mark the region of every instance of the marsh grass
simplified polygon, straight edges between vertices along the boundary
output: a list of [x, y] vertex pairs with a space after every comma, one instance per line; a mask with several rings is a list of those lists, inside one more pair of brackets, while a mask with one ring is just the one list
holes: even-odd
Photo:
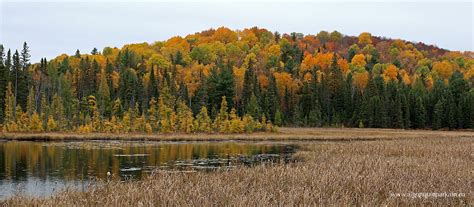
[[[474, 144], [472, 137], [450, 138], [408, 139], [338, 142], [300, 142], [301, 150], [294, 155], [298, 162], [288, 164], [262, 165], [251, 167], [239, 167], [233, 170], [225, 171], [186, 173], [157, 173], [141, 181], [131, 182], [110, 181], [102, 185], [90, 187], [86, 192], [68, 190], [48, 198], [34, 198], [22, 196], [15, 196], [3, 202], [6, 206], [31, 206], [35, 205], [58, 206], [150, 206], [154, 205], [177, 206], [221, 206], [316, 205], [334, 205], [395, 206], [416, 205], [457, 206], [474, 205], [472, 164]], [[462, 197], [427, 197], [417, 198], [392, 196], [396, 193], [464, 193]]]
[[71, 141], [94, 140], [114, 140], [137, 141], [214, 141], [237, 140], [260, 141], [300, 140], [313, 141], [324, 141], [328, 140], [335, 141], [366, 140], [395, 139], [417, 138], [418, 139], [423, 138], [469, 137], [473, 137], [474, 131], [443, 131], [421, 130], [385, 129], [369, 129], [347, 128], [279, 128], [277, 132], [258, 132], [247, 134], [222, 134], [216, 133], [212, 134], [198, 133], [185, 134], [181, 133], [171, 133], [139, 134], [134, 133], [124, 134], [98, 133], [64, 133], [60, 132], [38, 133], [0, 133], [0, 139], [9, 140], [51, 141]]

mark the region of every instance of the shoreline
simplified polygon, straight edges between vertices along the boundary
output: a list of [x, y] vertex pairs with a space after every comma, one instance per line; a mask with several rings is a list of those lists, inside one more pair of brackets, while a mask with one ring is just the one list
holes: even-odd
[[420, 138], [451, 138], [458, 137], [474, 138], [474, 131], [470, 130], [462, 131], [444, 131], [422, 130], [386, 129], [366, 128], [362, 129], [358, 128], [279, 128], [277, 132], [260, 132], [245, 134], [213, 134], [199, 133], [193, 134], [177, 133], [161, 134], [163, 133], [149, 134], [132, 133], [128, 134], [92, 133], [56, 132], [30, 133], [0, 133], [0, 140], [7, 141], [337, 141], [343, 142], [346, 141], [369, 141]]

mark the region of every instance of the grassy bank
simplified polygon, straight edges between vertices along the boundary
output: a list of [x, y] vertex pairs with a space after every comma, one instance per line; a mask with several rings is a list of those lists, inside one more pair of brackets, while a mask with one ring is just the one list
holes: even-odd
[[257, 141], [288, 140], [311, 140], [318, 141], [331, 140], [335, 141], [354, 140], [368, 140], [391, 139], [420, 138], [437, 138], [460, 137], [474, 137], [474, 131], [443, 131], [421, 130], [380, 129], [337, 128], [279, 128], [277, 132], [259, 132], [248, 134], [118, 134], [96, 133], [88, 133], [84, 134], [76, 133], [0, 133], [0, 139], [9, 140], [27, 140], [50, 141], [64, 141], [73, 140], [77, 141], [84, 140], [139, 140], [162, 141], [210, 141], [233, 140], [253, 140]]
[[[142, 181], [126, 183], [112, 181], [101, 187], [92, 187], [86, 192], [67, 191], [45, 199], [18, 196], [11, 198], [2, 204], [9, 206], [40, 205], [56, 206], [85, 205], [125, 206], [158, 205], [189, 206], [221, 206], [225, 205], [240, 206], [295, 205], [329, 204], [378, 206], [383, 205], [393, 206], [417, 204], [432, 205], [474, 205], [473, 184], [472, 164], [474, 143], [472, 137], [451, 137], [452, 138], [435, 137], [428, 139], [402, 139], [352, 142], [300, 142], [302, 149], [294, 157], [301, 161], [286, 165], [271, 165], [248, 168], [244, 167], [229, 171], [163, 174], [158, 173]], [[459, 193], [457, 197], [443, 196], [443, 193]], [[419, 193], [439, 193], [437, 197]], [[450, 136], [451, 132], [442, 132], [440, 136]], [[386, 133], [393, 133], [400, 137], [400, 132], [390, 131]], [[340, 130], [324, 129], [326, 133]], [[358, 130], [353, 130], [352, 136], [356, 136]], [[421, 133], [408, 131], [415, 134]]]

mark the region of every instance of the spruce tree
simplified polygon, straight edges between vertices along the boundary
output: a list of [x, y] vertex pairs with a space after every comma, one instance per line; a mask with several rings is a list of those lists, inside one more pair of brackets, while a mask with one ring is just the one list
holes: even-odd
[[7, 84], [7, 77], [9, 76], [6, 74], [10, 72], [6, 69], [5, 65], [4, 55], [4, 48], [2, 44], [0, 44], [0, 123], [3, 123], [4, 115], [5, 99], [5, 95]]

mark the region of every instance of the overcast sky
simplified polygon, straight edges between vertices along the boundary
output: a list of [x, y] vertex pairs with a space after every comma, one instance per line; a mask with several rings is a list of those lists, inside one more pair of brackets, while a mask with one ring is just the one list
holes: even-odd
[[95, 1], [85, 0], [80, 2], [51, 0], [47, 1], [0, 0], [1, 18], [0, 44], [4, 44], [6, 48], [19, 49], [26, 40], [30, 46], [33, 62], [37, 62], [42, 57], [53, 58], [62, 53], [73, 54], [76, 49], [89, 53], [95, 46], [100, 50], [106, 46], [121, 46], [128, 43], [151, 42], [167, 39], [176, 35], [182, 36], [211, 28], [225, 26], [234, 29], [240, 29], [256, 26], [283, 33], [296, 32], [307, 34], [315, 34], [322, 30], [332, 31], [336, 30], [348, 35], [357, 35], [362, 32], [366, 31], [378, 36], [403, 39], [416, 42], [420, 41], [451, 50], [473, 51], [473, 1], [455, 2], [451, 1], [387, 2], [370, 1], [360, 2], [356, 1], [316, 2], [299, 1], [291, 3], [280, 0], [276, 3], [269, 1], [230, 1], [226, 2], [210, 1], [149, 2], [145, 0], [139, 3], [123, 2], [119, 3], [102, 0], [99, 4]]

